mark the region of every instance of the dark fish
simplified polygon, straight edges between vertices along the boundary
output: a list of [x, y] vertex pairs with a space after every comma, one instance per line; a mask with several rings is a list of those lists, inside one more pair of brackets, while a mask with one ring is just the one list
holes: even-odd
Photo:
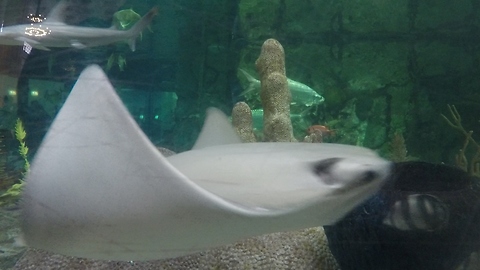
[[326, 226], [325, 230], [331, 250], [342, 269], [369, 270], [452, 270], [463, 265], [474, 251], [480, 250], [480, 179], [470, 176], [462, 170], [450, 166], [420, 162], [405, 162], [396, 164], [388, 182], [378, 193], [333, 226]]

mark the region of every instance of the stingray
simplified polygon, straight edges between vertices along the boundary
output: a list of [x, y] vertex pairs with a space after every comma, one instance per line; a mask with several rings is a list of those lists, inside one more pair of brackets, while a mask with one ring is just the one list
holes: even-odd
[[28, 246], [66, 255], [96, 259], [127, 260], [146, 260], [176, 257], [231, 243], [251, 236], [332, 224], [379, 190], [390, 171], [391, 163], [377, 156], [373, 151], [360, 147], [331, 144], [283, 143], [241, 143], [224, 114], [216, 109], [208, 109], [204, 126], [193, 149], [167, 158], [161, 155], [130, 115], [100, 67], [92, 64], [83, 71], [46, 135], [33, 161], [22, 199], [22, 239]]

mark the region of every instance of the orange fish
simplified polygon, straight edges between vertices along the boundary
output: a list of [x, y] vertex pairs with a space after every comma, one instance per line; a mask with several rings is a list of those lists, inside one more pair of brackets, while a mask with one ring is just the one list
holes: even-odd
[[334, 136], [335, 134], [335, 130], [330, 130], [327, 126], [321, 125], [311, 125], [307, 130], [307, 134], [319, 133], [320, 135], [325, 136]]

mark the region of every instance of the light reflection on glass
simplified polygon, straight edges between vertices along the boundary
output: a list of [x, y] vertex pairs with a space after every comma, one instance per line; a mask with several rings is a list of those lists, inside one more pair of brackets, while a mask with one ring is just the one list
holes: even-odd
[[39, 37], [44, 36], [51, 33], [51, 29], [50, 31], [46, 26], [44, 30], [40, 24], [37, 28], [37, 26], [26, 27], [25, 30], [25, 34], [30, 36]]
[[51, 29], [50, 31], [48, 27], [42, 27], [42, 25], [34, 25], [34, 23], [39, 23], [43, 22], [46, 18], [45, 18], [40, 14], [36, 15], [32, 14], [30, 14], [26, 17], [31, 21], [30, 27], [26, 27], [25, 30], [25, 34], [31, 36], [37, 37], [41, 37], [51, 33]]
[[27, 19], [28, 19], [34, 23], [39, 23], [46, 19], [47, 18], [42, 18], [44, 17], [40, 14], [36, 15], [32, 14], [28, 14], [30, 15], [27, 15]]

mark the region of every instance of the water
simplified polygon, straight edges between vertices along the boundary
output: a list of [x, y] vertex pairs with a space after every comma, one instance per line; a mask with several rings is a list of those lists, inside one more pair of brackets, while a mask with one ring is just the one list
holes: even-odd
[[[70, 1], [68, 9], [49, 16], [58, 1], [4, 1], [0, 4], [3, 34], [12, 26], [26, 24], [25, 31], [33, 19], [63, 18], [70, 26], [109, 28], [113, 21], [126, 32], [156, 5], [158, 13], [137, 39], [134, 53], [126, 42], [114, 42], [114, 37], [98, 36], [91, 40], [101, 40], [101, 46], [90, 47], [92, 41], [80, 38], [57, 40], [55, 44], [67, 43], [62, 47], [56, 47], [19, 32], [20, 40], [0, 36], [0, 63], [0, 196], [23, 178], [24, 162], [18, 151], [19, 144], [15, 135], [15, 122], [19, 117], [25, 126], [29, 161], [33, 160], [47, 130], [68, 96], [81, 71], [91, 63], [101, 66], [135, 120], [154, 144], [177, 152], [189, 150], [199, 135], [207, 107], [217, 107], [229, 115], [236, 102], [245, 101], [253, 111], [279, 106], [270, 102], [268, 106], [258, 92], [240, 95], [249, 86], [239, 68], [260, 79], [255, 64], [265, 40], [275, 38], [284, 48], [286, 74], [289, 79], [302, 83], [326, 99], [322, 104], [296, 102], [288, 106], [292, 131], [284, 136], [296, 140], [357, 145], [372, 149], [388, 160], [421, 166], [422, 178], [408, 173], [392, 180], [405, 186], [386, 187], [386, 191], [359, 208], [371, 212], [372, 220], [355, 213], [339, 225], [349, 224], [354, 228], [374, 228], [382, 239], [372, 239], [363, 235], [344, 239], [378, 256], [389, 256], [380, 267], [372, 259], [358, 265], [350, 260], [364, 255], [341, 256], [336, 248], [345, 244], [330, 236], [331, 254], [322, 229], [316, 228], [300, 232], [264, 236], [190, 257], [149, 264], [139, 262], [101, 263], [57, 256], [30, 250], [25, 252], [12, 244], [19, 231], [17, 197], [3, 195], [0, 225], [0, 269], [80, 269], [86, 265], [92, 269], [144, 269], [148, 267], [160, 269], [251, 269], [337, 269], [338, 265], [348, 269], [398, 269], [480, 269], [479, 255], [480, 245], [477, 222], [479, 218], [480, 132], [479, 6], [475, 1], [435, 2], [418, 1], [390, 2], [370, 0], [353, 2], [315, 1], [204, 0], [200, 1], [148, 0], [143, 1], [113, 0], [96, 2]], [[402, 210], [397, 218], [408, 217], [416, 202], [425, 206], [417, 216], [427, 222], [441, 222], [442, 226], [402, 229], [383, 221], [395, 213], [395, 203]], [[397, 247], [399, 252], [393, 256], [361, 243], [367, 239], [376, 243], [396, 241], [399, 237], [409, 241]], [[437, 240], [449, 238], [445, 253], [411, 252], [423, 247], [418, 239], [440, 245]], [[250, 137], [257, 141], [278, 140], [263, 130], [265, 125], [255, 125]], [[35, 25], [31, 33], [52, 36], [62, 31], [46, 25]], [[445, 169], [452, 173], [441, 181], [442, 187], [440, 196], [434, 172]], [[321, 125], [335, 132], [310, 134], [306, 131], [312, 125]], [[442, 164], [441, 169], [430, 171], [434, 164]], [[395, 263], [403, 258], [413, 264]], [[428, 204], [438, 211], [430, 214]]]

